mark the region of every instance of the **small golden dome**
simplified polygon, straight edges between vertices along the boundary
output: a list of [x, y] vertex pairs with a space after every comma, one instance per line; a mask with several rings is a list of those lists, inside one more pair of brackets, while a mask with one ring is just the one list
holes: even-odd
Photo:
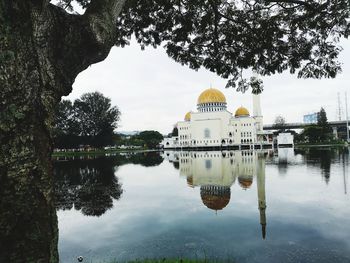
[[238, 108], [235, 113], [235, 117], [248, 116], [250, 116], [250, 114], [248, 110], [244, 107], [243, 108], [242, 106]]
[[198, 96], [197, 104], [210, 103], [216, 102], [221, 103], [226, 103], [226, 99], [223, 93], [220, 91], [216, 89], [212, 88], [208, 89], [207, 89], [201, 93], [199, 97]]
[[187, 112], [184, 119], [186, 121], [190, 121], [191, 119], [191, 112]]
[[193, 177], [191, 176], [189, 177], [187, 177], [187, 183], [189, 187], [194, 188], [193, 181]]
[[253, 178], [238, 177], [239, 185], [245, 190], [251, 187], [251, 186], [253, 182]]

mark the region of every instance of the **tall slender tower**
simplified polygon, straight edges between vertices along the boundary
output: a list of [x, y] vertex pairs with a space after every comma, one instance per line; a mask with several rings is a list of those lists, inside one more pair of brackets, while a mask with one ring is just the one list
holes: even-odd
[[347, 138], [347, 142], [350, 143], [349, 127], [349, 122], [348, 111], [347, 96], [347, 92], [345, 92], [345, 98], [346, 114], [346, 128]]
[[338, 101], [337, 116], [337, 118], [340, 122], [342, 118], [342, 111], [340, 98], [340, 94], [339, 92], [337, 93]]
[[260, 94], [253, 94], [253, 117], [255, 118], [256, 122], [257, 131], [262, 131], [263, 129], [263, 118], [261, 110], [260, 99]]
[[257, 169], [257, 181], [258, 199], [258, 203], [260, 215], [260, 222], [262, 229], [262, 238], [265, 239], [266, 235], [266, 206], [265, 185], [265, 160], [263, 156], [258, 156]]

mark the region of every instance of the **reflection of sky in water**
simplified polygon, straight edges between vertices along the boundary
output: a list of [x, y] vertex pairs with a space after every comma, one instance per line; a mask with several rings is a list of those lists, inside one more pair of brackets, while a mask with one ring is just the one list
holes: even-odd
[[[78, 210], [58, 211], [60, 237], [59, 244], [61, 262], [76, 262], [76, 256], [83, 255], [87, 262], [101, 260], [116, 259], [120, 261], [144, 258], [171, 258], [178, 257], [235, 259], [239, 262], [350, 262], [350, 196], [344, 194], [344, 172], [347, 173], [349, 167], [343, 168], [342, 160], [337, 153], [331, 156], [330, 167], [324, 168], [320, 162], [324, 162], [319, 155], [300, 153], [296, 156], [287, 151], [287, 155], [267, 157], [265, 171], [267, 232], [265, 241], [262, 237], [258, 200], [257, 177], [258, 171], [246, 169], [247, 173], [254, 172], [253, 184], [244, 191], [238, 180], [221, 180], [232, 183], [230, 202], [224, 209], [216, 212], [207, 208], [201, 200], [200, 186], [189, 187], [184, 174], [180, 175], [181, 168], [187, 168], [179, 163], [180, 169], [175, 169], [173, 164], [166, 160], [158, 166], [148, 167], [130, 164], [121, 165], [116, 173], [122, 185], [123, 193], [119, 201], [114, 201], [114, 207], [99, 217], [83, 216]], [[203, 160], [203, 169], [217, 169], [218, 160], [205, 156]], [[329, 182], [324, 181], [321, 169], [329, 169]], [[194, 177], [200, 167], [195, 167], [187, 162]], [[232, 166], [247, 168], [235, 158]], [[282, 158], [285, 165], [281, 176], [279, 164]], [[193, 182], [205, 182], [206, 178], [193, 178]], [[222, 173], [227, 172], [227, 167], [221, 162]], [[237, 169], [236, 175], [242, 175], [242, 170]], [[208, 159], [212, 159], [210, 167], [206, 165]], [[346, 154], [347, 164], [350, 158]], [[251, 165], [256, 165], [257, 156], [255, 162]]]

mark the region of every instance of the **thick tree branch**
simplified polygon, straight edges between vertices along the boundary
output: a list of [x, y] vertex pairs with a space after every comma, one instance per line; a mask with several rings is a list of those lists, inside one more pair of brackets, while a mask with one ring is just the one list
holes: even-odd
[[310, 9], [317, 9], [321, 8], [321, 9], [325, 8], [328, 2], [327, 0], [327, 2], [323, 4], [319, 4], [317, 3], [311, 4], [307, 2], [300, 0], [266, 0], [267, 3], [280, 3], [293, 4], [297, 4], [299, 6], [303, 6]]
[[71, 91], [71, 87], [77, 75], [82, 71], [92, 64], [102, 61], [106, 58], [115, 42], [116, 32], [116, 20], [121, 10], [125, 0], [101, 0], [99, 1], [92, 1], [88, 7], [84, 15], [69, 14], [63, 8], [50, 4], [48, 10], [48, 15], [40, 18], [43, 19], [50, 19], [51, 23], [44, 23], [38, 20], [38, 27], [40, 30], [41, 24], [49, 25], [52, 29], [44, 29], [41, 31], [50, 31], [49, 39], [45, 38], [48, 43], [47, 57], [50, 57], [50, 62], [55, 70], [56, 83], [63, 83], [62, 87], [55, 86], [60, 90], [61, 95], [66, 95]]
[[[91, 31], [95, 36], [96, 40], [103, 45], [113, 45], [115, 41], [115, 30], [116, 20], [126, 0], [93, 0], [88, 7], [84, 15], [84, 17], [88, 20], [91, 27]], [[110, 43], [111, 40], [113, 43]]]

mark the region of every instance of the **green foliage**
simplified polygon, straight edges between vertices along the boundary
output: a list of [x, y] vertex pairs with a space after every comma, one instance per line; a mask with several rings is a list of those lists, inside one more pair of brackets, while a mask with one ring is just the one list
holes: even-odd
[[148, 130], [150, 131], [143, 131], [139, 134], [135, 136], [138, 139], [142, 140], [149, 149], [156, 148], [157, 148], [160, 143], [163, 139], [163, 135], [156, 131]]
[[299, 142], [303, 142], [304, 141], [311, 143], [317, 143], [328, 142], [333, 140], [333, 136], [331, 128], [328, 122], [327, 117], [325, 110], [322, 107], [321, 109], [318, 116], [318, 121], [317, 125], [311, 125], [305, 128], [301, 134], [296, 138]]
[[107, 130], [113, 131], [116, 127], [120, 117], [120, 113], [117, 107], [111, 107], [111, 99], [104, 97], [100, 92], [94, 92], [92, 93], [87, 93], [82, 95], [80, 99], [75, 100], [74, 106], [76, 113], [76, 118], [80, 126], [80, 130], [82, 135], [89, 136], [97, 136]]
[[286, 122], [286, 121], [284, 117], [280, 115], [276, 116], [274, 123], [274, 125], [279, 126], [284, 126]]
[[[338, 42], [343, 37], [347, 38], [350, 32], [349, 19], [349, 0], [298, 1], [288, 0], [247, 1], [243, 0], [222, 1], [214, 0], [196, 0], [188, 1], [168, 0], [128, 0], [117, 22], [117, 36], [115, 44], [122, 47], [128, 44], [133, 35], [143, 49], [147, 46], [157, 47], [163, 44], [168, 55], [176, 61], [193, 69], [197, 70], [203, 67], [228, 80], [227, 87], [232, 87], [245, 92], [250, 86], [255, 94], [262, 90], [261, 82], [243, 77], [244, 70], [251, 69], [262, 75], [269, 75], [282, 72], [287, 70], [301, 78], [334, 78], [341, 70], [341, 66], [338, 60], [338, 55], [342, 49]], [[88, 7], [90, 2], [86, 0], [78, 0], [82, 7]], [[70, 0], [60, 0], [60, 3], [72, 8]]]
[[274, 132], [275, 135], [279, 135], [278, 134], [285, 131], [285, 127], [284, 127], [286, 122], [285, 118], [283, 116], [279, 115], [277, 116], [276, 116], [273, 126], [280, 129], [277, 130], [279, 131]]
[[329, 125], [327, 116], [325, 111], [323, 107], [322, 106], [318, 115], [318, 119], [317, 122], [318, 126], [319, 126], [325, 129], [329, 129], [330, 131], [330, 127]]
[[54, 141], [55, 146], [59, 148], [76, 148], [81, 144], [99, 147], [113, 144], [114, 135], [114, 131], [120, 118], [120, 113], [117, 107], [112, 107], [110, 99], [103, 96], [101, 93], [95, 92], [91, 93], [87, 93], [82, 95], [80, 99], [75, 100], [74, 104], [67, 100], [61, 101], [59, 105], [55, 116]]
[[322, 134], [322, 128], [315, 125], [311, 125], [313, 126], [306, 127], [303, 132], [303, 135], [305, 139], [307, 139], [308, 142], [313, 143], [320, 142]]
[[332, 130], [328, 122], [327, 116], [325, 111], [324, 108], [321, 107], [320, 111], [318, 115], [318, 123], [317, 123], [319, 127], [320, 127], [322, 131], [321, 132], [320, 139], [321, 141], [330, 140], [332, 137]]

